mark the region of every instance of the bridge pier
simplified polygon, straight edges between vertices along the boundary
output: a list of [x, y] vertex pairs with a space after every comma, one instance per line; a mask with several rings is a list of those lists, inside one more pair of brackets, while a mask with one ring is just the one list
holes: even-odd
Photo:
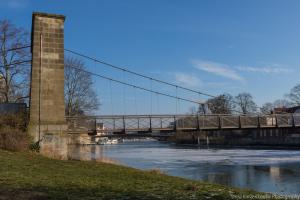
[[30, 97], [30, 118], [28, 130], [34, 141], [35, 142], [39, 142], [41, 147], [41, 153], [50, 156], [64, 159], [66, 158], [68, 138], [65, 134], [67, 127], [65, 119], [64, 83], [64, 24], [65, 16], [60, 15], [41, 13], [33, 13], [32, 18], [32, 50], [32, 59]]

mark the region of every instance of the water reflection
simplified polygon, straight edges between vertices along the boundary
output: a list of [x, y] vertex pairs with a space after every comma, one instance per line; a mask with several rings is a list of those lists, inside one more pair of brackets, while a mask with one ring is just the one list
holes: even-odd
[[70, 145], [68, 146], [69, 154], [69, 159], [85, 161], [92, 161], [109, 163], [116, 164], [121, 164], [119, 161], [105, 156], [104, 152], [101, 146], [91, 145]]
[[243, 149], [206, 149], [188, 146], [179, 146], [153, 141], [139, 141], [137, 142], [127, 142], [116, 145], [90, 146], [78, 147], [74, 149], [74, 155], [78, 159], [84, 159], [97, 160], [109, 162], [119, 162], [126, 165], [142, 169], [151, 169], [158, 168], [171, 175], [200, 180], [232, 186], [244, 188], [250, 188], [261, 191], [285, 194], [300, 194], [300, 150], [265, 150]]

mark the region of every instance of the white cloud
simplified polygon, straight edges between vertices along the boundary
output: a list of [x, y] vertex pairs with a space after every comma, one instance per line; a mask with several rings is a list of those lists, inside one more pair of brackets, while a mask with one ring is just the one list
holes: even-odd
[[183, 84], [188, 87], [192, 87], [199, 86], [201, 84], [201, 80], [195, 76], [190, 74], [182, 73], [178, 73], [180, 72], [176, 73], [175, 74], [175, 79], [177, 83], [182, 84]]
[[277, 66], [271, 67], [263, 67], [257, 68], [259, 67], [243, 66], [239, 66], [235, 68], [239, 71], [248, 72], [257, 73], [272, 74], [276, 74], [289, 73], [293, 71], [292, 69], [281, 67], [275, 67]]
[[230, 66], [226, 64], [211, 61], [199, 60], [194, 60], [193, 63], [194, 63], [194, 67], [200, 70], [208, 72], [216, 75], [225, 77], [233, 80], [244, 81], [245, 79], [238, 73], [240, 72], [257, 73], [269, 75], [276, 75], [287, 74], [293, 72], [293, 70], [292, 69], [275, 64], [269, 66], [263, 67], [243, 66]]
[[244, 81], [244, 78], [239, 75], [235, 70], [231, 69], [228, 65], [216, 62], [200, 60], [195, 60], [193, 61], [195, 68], [196, 68], [200, 70], [208, 72], [216, 75], [225, 77], [233, 80]]
[[226, 90], [233, 90], [242, 89], [243, 87], [243, 85], [239, 84], [238, 85], [236, 84], [232, 85], [231, 83], [227, 82], [206, 82], [205, 85], [207, 88], [217, 89], [221, 89], [226, 88]]

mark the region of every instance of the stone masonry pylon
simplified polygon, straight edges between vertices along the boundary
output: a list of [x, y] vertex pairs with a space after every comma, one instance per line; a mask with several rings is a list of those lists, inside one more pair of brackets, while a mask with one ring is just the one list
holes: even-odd
[[65, 113], [64, 90], [64, 24], [65, 16], [60, 15], [41, 13], [33, 13], [32, 20], [32, 62], [30, 96], [30, 114], [29, 131], [35, 141], [41, 140], [45, 134], [58, 134], [63, 133], [66, 128]]

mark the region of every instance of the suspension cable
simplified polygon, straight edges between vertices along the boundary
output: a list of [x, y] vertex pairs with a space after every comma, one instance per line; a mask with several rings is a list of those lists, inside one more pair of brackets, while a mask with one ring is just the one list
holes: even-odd
[[[199, 105], [197, 109], [198, 111], [196, 111], [198, 113], [200, 112], [201, 113], [201, 110], [202, 110], [202, 112], [203, 114], [206, 114], [206, 111], [205, 108], [203, 107], [203, 104], [199, 104]], [[198, 94], [198, 98], [200, 100], [201, 99], [201, 95], [200, 94]], [[200, 110], [200, 109], [202, 109]], [[200, 103], [200, 102], [199, 102]]]
[[134, 101], [135, 107], [134, 105], [135, 108], [135, 112], [137, 116], [138, 110], [137, 100], [136, 87], [133, 87], [134, 91]]
[[171, 83], [161, 80], [155, 78], [142, 74], [132, 71], [122, 67], [117, 66], [101, 60], [85, 55], [81, 53], [76, 52], [72, 50], [67, 49], [63, 49], [66, 51], [81, 57], [83, 57], [87, 59], [93, 60], [97, 62], [115, 69], [124, 71], [131, 74], [148, 79], [161, 83], [171, 86], [180, 88], [181, 89], [196, 93], [205, 95], [206, 96], [212, 97], [216, 97], [216, 96], [205, 93], [191, 89], [184, 87]]
[[[125, 100], [126, 96], [126, 88], [124, 84], [123, 87], [123, 111], [125, 116], [126, 114], [126, 98]], [[123, 82], [125, 82], [125, 73], [123, 70]]]
[[[150, 113], [152, 116], [153, 110], [153, 105], [152, 107], [153, 101], [153, 95], [151, 94], [153, 94], [151, 91], [150, 96]], [[150, 78], [150, 90], [153, 90], [152, 84], [152, 80]]]
[[180, 99], [180, 100], [197, 104], [199, 104], [199, 102], [192, 100], [181, 97], [177, 97], [172, 95], [160, 92], [148, 89], [143, 87], [128, 83], [115, 79], [108, 77], [95, 73], [82, 69], [81, 69], [77, 67], [71, 66], [67, 66], [67, 67], [75, 69], [92, 75], [95, 76], [99, 77], [103, 79], [110, 80], [113, 82], [114, 82], [125, 85], [137, 88], [138, 89], [143, 90], [149, 92], [156, 93], [160, 95], [176, 99]]
[[178, 113], [181, 114], [181, 113], [180, 100], [178, 98]]
[[[68, 66], [66, 67], [68, 67], [83, 71], [92, 75], [115, 82], [117, 82], [121, 84], [129, 86], [134, 87], [141, 90], [147, 91], [153, 93], [160, 94], [158, 95], [166, 96], [171, 98], [175, 98], [176, 100], [181, 99], [181, 100], [197, 104], [199, 104], [199, 102], [192, 100], [191, 100], [184, 98], [178, 97], [177, 95], [175, 96], [164, 93], [159, 92], [151, 90], [138, 86], [131, 84], [130, 84], [120, 81], [107, 77], [91, 72], [76, 67]], [[5, 66], [9, 66], [21, 64], [30, 62], [33, 60], [24, 60], [26, 61], [15, 62], [8, 65]], [[1, 67], [6, 67], [4, 66], [0, 66]]]
[[[97, 59], [83, 54], [69, 49], [63, 49], [66, 51], [78, 56], [100, 63], [104, 65], [115, 69], [124, 71], [124, 72], [128, 73], [141, 77], [155, 81], [163, 84], [179, 88], [187, 91], [192, 92], [203, 95], [208, 97], [215, 98], [218, 96], [214, 95], [203, 92], [188, 88], [175, 84], [158, 79], [152, 77], [139, 73], [132, 71], [126, 68], [117, 66], [109, 63], [102, 60]], [[240, 104], [236, 101], [232, 100], [229, 101], [235, 104]], [[261, 109], [261, 107], [257, 106], [254, 107]]]
[[176, 116], [178, 113], [178, 97], [177, 99], [178, 95], [178, 87], [176, 87]]
[[[143, 74], [137, 73], [135, 72], [122, 67], [117, 66], [101, 60], [79, 53], [72, 50], [67, 49], [63, 49], [66, 51], [79, 56], [92, 60], [96, 63], [100, 63], [107, 66], [111, 67], [115, 69], [122, 70], [125, 74], [125, 72], [128, 73], [145, 78], [149, 79], [151, 80], [151, 84], [152, 86], [152, 81], [154, 81], [181, 89], [199, 94], [199, 96], [202, 95], [207, 96], [213, 98], [217, 97], [217, 96], [188, 88], [178, 85], [164, 81], [148, 76]], [[174, 98], [175, 97], [174, 96], [163, 93], [158, 92], [154, 92], [151, 86], [151, 90], [144, 88], [136, 86], [133, 85], [134, 88], [142, 89], [152, 93], [154, 93]], [[28, 44], [20, 47], [11, 48], [4, 51], [0, 51], [0, 53], [14, 51], [31, 47], [32, 46]], [[3, 66], [5, 65], [0, 66], [1, 67], [17, 65], [33, 61], [31, 60], [26, 60], [22, 61], [16, 62]], [[199, 102], [183, 98], [178, 97], [176, 93], [176, 98], [178, 100], [176, 101], [182, 100], [186, 101], [199, 104]], [[110, 85], [112, 80], [120, 83], [122, 82], [106, 77], [105, 78], [110, 80]], [[85, 72], [90, 73], [93, 75], [97, 75], [95, 73], [89, 72], [85, 70], [84, 69]], [[238, 104], [238, 102], [231, 100], [232, 103]], [[255, 106], [255, 107], [260, 109], [263, 107]], [[126, 84], [124, 81], [122, 84]], [[151, 102], [152, 100], [152, 94], [151, 96]], [[233, 110], [231, 110], [237, 112], [239, 111]], [[132, 84], [127, 84], [130, 85]]]
[[156, 97], [157, 109], [157, 113], [161, 112], [160, 111], [159, 98], [159, 94], [156, 93]]
[[111, 111], [112, 115], [114, 115], [113, 99], [112, 96], [112, 82], [113, 81], [109, 80], [110, 95]]

